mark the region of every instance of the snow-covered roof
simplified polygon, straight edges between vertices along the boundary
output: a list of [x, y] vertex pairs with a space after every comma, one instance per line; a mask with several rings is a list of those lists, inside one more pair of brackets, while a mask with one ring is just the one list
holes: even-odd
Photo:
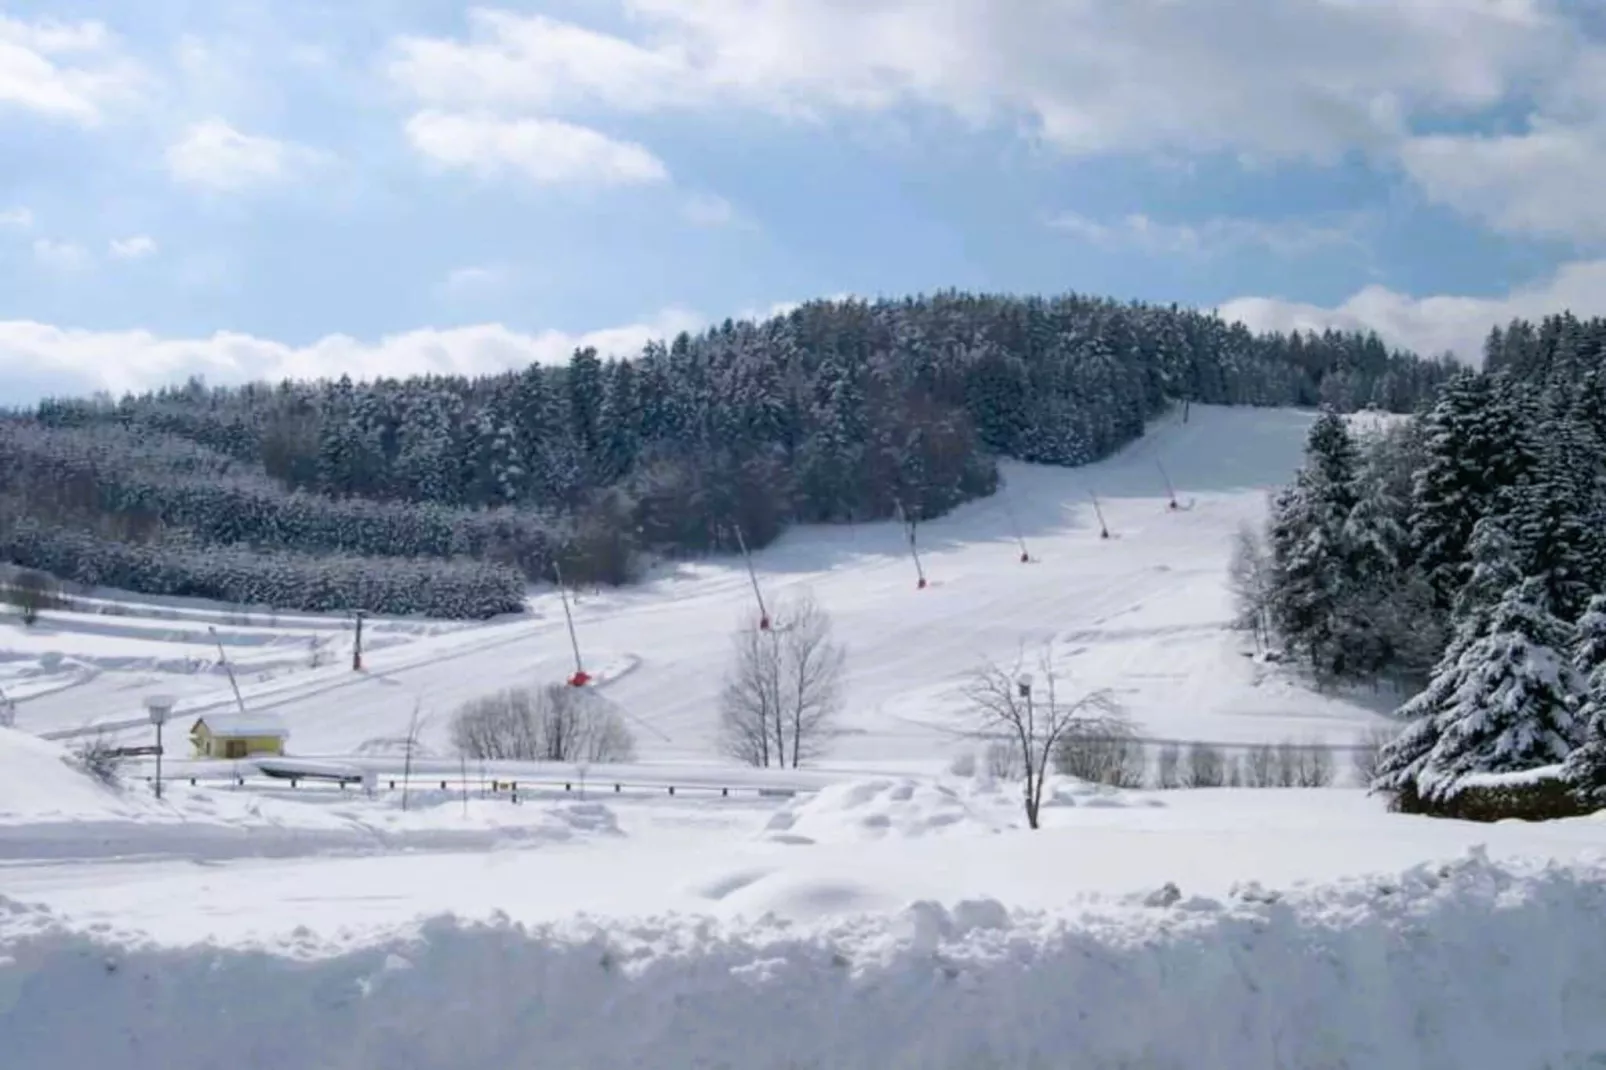
[[270, 713], [238, 713], [202, 716], [196, 720], [195, 729], [203, 723], [214, 737], [273, 737], [284, 738], [289, 735], [289, 730], [280, 718]]

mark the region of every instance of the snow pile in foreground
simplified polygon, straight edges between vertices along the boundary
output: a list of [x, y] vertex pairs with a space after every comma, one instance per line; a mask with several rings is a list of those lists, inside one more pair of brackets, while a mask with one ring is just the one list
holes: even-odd
[[[910, 777], [858, 779], [827, 786], [782, 808], [769, 819], [761, 837], [771, 842], [800, 845], [917, 838], [929, 836], [990, 834], [1024, 825], [1019, 785], [1001, 785], [983, 778], [938, 782]], [[1159, 806], [1159, 801], [1066, 778], [1055, 778], [1044, 792], [1045, 806], [1125, 807], [1134, 805]]]
[[45, 912], [0, 899], [0, 1023], [8, 1070], [88, 1066], [188, 1070], [230, 1065], [500, 1069], [510, 1066], [819, 1068], [833, 1070], [1137, 1066], [1221, 1070], [1285, 1067], [1452, 1067], [1463, 1070], [1585, 1066], [1606, 1050], [1606, 885], [1598, 868], [1496, 865], [1478, 851], [1455, 864], [1276, 896], [1253, 886], [1223, 901], [1168, 895], [1090, 904], [1080, 916], [1008, 911], [995, 901], [913, 905], [898, 913], [803, 929], [776, 923], [742, 930], [673, 917], [621, 926], [581, 922], [538, 928], [437, 919], [380, 945], [324, 948], [309, 935], [279, 955], [216, 947], [169, 949], [127, 945], [108, 933], [75, 934]]

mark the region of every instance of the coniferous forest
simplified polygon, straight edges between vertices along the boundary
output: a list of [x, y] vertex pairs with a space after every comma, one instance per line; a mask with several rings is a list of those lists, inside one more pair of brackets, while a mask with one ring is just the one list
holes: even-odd
[[1481, 774], [1514, 774], [1560, 764], [1568, 795], [1547, 794], [1555, 785], [1536, 781], [1537, 817], [1606, 804], [1606, 322], [1563, 315], [1495, 330], [1487, 340], [1484, 369], [1455, 372], [1416, 419], [1359, 438], [1331, 411], [1313, 426], [1300, 474], [1276, 498], [1263, 542], [1245, 538], [1238, 563], [1239, 591], [1247, 616], [1266, 621], [1285, 652], [1327, 680], [1396, 680], [1417, 693], [1398, 711], [1405, 730], [1382, 750], [1375, 783], [1405, 809], [1454, 813], [1471, 805], [1463, 790]]
[[296, 382], [213, 389], [199, 382], [138, 396], [56, 399], [0, 417], [0, 557], [74, 582], [298, 609], [482, 617], [520, 609], [527, 579], [549, 579], [557, 562], [570, 582], [629, 583], [643, 554], [687, 555], [766, 544], [791, 523], [932, 517], [997, 488], [996, 456], [1071, 466], [1101, 458], [1140, 435], [1146, 421], [1173, 402], [1414, 410], [1451, 374], [1450, 362], [1389, 351], [1374, 334], [1260, 335], [1200, 312], [1071, 296], [1043, 300], [948, 293], [899, 301], [815, 302], [764, 322], [732, 322], [615, 360], [582, 349], [563, 367], [534, 366], [489, 377]]

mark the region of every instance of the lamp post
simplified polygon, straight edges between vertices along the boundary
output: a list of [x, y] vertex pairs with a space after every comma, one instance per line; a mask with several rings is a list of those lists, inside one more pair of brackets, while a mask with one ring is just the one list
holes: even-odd
[[159, 800], [162, 795], [163, 726], [171, 714], [175, 701], [170, 695], [151, 695], [143, 701], [149, 713], [149, 718], [156, 730], [156, 756], [155, 795]]
[[1033, 700], [1032, 692], [1033, 678], [1031, 673], [1021, 673], [1017, 679], [1019, 694], [1024, 699], [1026, 708], [1025, 726], [1026, 752], [1024, 756], [1027, 765], [1026, 776], [1026, 790], [1029, 797], [1036, 757], [1035, 752], [1036, 745]]

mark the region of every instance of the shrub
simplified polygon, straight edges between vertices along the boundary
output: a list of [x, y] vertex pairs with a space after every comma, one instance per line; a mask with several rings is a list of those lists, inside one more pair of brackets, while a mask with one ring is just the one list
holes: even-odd
[[20, 610], [24, 624], [31, 625], [37, 622], [42, 611], [60, 607], [63, 603], [59, 585], [54, 577], [38, 570], [24, 569], [13, 576], [4, 590], [6, 601]]
[[1142, 740], [1129, 720], [1117, 716], [1074, 726], [1061, 738], [1055, 752], [1055, 768], [1060, 774], [1117, 788], [1136, 788], [1142, 786], [1146, 770], [1145, 748]]
[[985, 754], [986, 767], [990, 776], [1000, 780], [1017, 780], [1023, 776], [1023, 763], [1018, 749], [1006, 742], [999, 741], [988, 744]]
[[1222, 750], [1210, 744], [1196, 742], [1188, 745], [1185, 765], [1182, 771], [1183, 785], [1189, 788], [1213, 788], [1225, 786], [1227, 772], [1225, 756]]
[[1357, 783], [1362, 786], [1370, 786], [1377, 774], [1381, 750], [1398, 735], [1398, 727], [1379, 725], [1370, 729], [1361, 736], [1351, 753], [1351, 767]]
[[1183, 785], [1180, 771], [1181, 761], [1181, 748], [1176, 743], [1166, 743], [1161, 746], [1158, 753], [1155, 782], [1157, 788], [1164, 790], [1178, 789]]
[[1278, 758], [1277, 749], [1273, 744], [1255, 744], [1247, 749], [1244, 760], [1244, 773], [1243, 778], [1245, 786], [1253, 788], [1267, 788], [1277, 786]]
[[121, 770], [123, 759], [117, 754], [117, 749], [106, 737], [97, 734], [82, 741], [72, 751], [73, 764], [105, 786], [115, 788], [121, 785]]
[[1304, 788], [1321, 788], [1331, 786], [1335, 778], [1335, 765], [1332, 753], [1329, 748], [1319, 743], [1312, 743], [1294, 748], [1295, 765], [1293, 778], [1296, 786]]
[[597, 763], [630, 761], [634, 756], [634, 740], [619, 708], [592, 690], [553, 683], [542, 688], [512, 688], [468, 702], [454, 714], [450, 728], [450, 740], [461, 755], [478, 760], [512, 760]]

